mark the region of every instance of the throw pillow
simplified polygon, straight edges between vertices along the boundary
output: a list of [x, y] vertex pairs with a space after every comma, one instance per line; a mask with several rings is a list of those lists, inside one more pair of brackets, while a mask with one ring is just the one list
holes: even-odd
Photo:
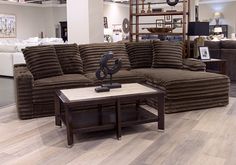
[[59, 76], [63, 74], [57, 57], [56, 54], [55, 50], [53, 46], [35, 46], [33, 47], [26, 47], [26, 48], [22, 50], [26, 61], [26, 64], [30, 71], [32, 73], [35, 80], [50, 77], [55, 76]]
[[108, 61], [110, 62], [107, 64], [111, 66], [114, 64], [114, 59], [119, 58], [121, 58], [122, 62], [122, 68], [120, 69], [126, 70], [130, 69], [130, 64], [127, 52], [126, 51], [125, 44], [123, 43], [99, 43], [95, 44], [90, 44], [80, 45], [79, 48], [84, 67], [84, 72], [87, 73], [93, 73], [98, 69], [100, 64], [99, 63], [102, 55], [108, 52], [108, 51], [112, 51], [113, 53], [113, 59]]
[[79, 49], [77, 44], [62, 44], [58, 45], [54, 45], [55, 51], [56, 49], [56, 54], [58, 58], [64, 74], [79, 74], [83, 73], [83, 66], [81, 58], [79, 53]]
[[153, 60], [152, 67], [156, 68], [160, 67], [171, 68], [182, 68], [183, 64], [182, 65], [182, 60], [183, 46], [181, 42], [160, 41], [159, 41], [157, 41], [153, 43]]
[[130, 43], [126, 43], [126, 47], [129, 57], [132, 69], [133, 68], [150, 68], [152, 66], [153, 52], [153, 47], [152, 42], [128, 42]]

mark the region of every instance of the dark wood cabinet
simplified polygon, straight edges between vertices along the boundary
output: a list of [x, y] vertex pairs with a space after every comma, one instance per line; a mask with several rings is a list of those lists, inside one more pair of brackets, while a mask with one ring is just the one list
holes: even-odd
[[67, 23], [65, 20], [64, 22], [60, 22], [61, 30], [61, 37], [65, 43], [66, 40], [67, 42], [68, 40], [68, 34], [67, 27]]
[[222, 29], [222, 35], [223, 33], [225, 37], [228, 38], [228, 25], [210, 25], [209, 28], [210, 35], [214, 35], [214, 28], [217, 27], [221, 27]]

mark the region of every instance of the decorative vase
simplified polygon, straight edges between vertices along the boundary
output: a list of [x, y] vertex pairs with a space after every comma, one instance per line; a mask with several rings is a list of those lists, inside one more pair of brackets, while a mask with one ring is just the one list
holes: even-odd
[[142, 8], [141, 13], [145, 13], [144, 6], [144, 4], [145, 0], [141, 0], [142, 2]]
[[148, 2], [148, 8], [147, 13], [151, 13], [152, 12], [151, 9], [151, 2]]

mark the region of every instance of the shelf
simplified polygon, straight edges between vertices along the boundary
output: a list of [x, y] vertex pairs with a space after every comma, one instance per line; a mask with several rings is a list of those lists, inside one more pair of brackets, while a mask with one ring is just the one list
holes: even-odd
[[133, 35], [183, 35], [183, 33], [175, 33], [171, 32], [167, 33], [153, 33], [145, 32], [147, 33], [143, 32], [145, 33], [130, 33]]
[[[139, 41], [139, 36], [144, 35], [149, 35], [176, 36], [183, 36], [183, 40], [185, 43], [185, 40], [190, 38], [186, 35], [187, 31], [187, 25], [190, 20], [190, 0], [180, 0], [179, 2], [180, 4], [178, 10], [175, 10], [172, 8], [169, 10], [159, 12], [141, 13], [142, 9], [146, 11], [148, 5], [148, 9], [158, 8], [159, 6], [156, 4], [164, 4], [168, 5], [165, 0], [161, 2], [157, 0], [155, 2], [154, 0], [150, 3], [145, 1], [144, 5], [142, 2], [138, 1], [132, 1], [134, 0], [130, 1], [130, 41]], [[162, 31], [164, 32], [158, 31], [156, 32], [158, 33], [151, 33], [147, 31], [142, 31], [141, 28], [153, 26], [158, 25], [158, 28], [159, 26], [168, 24], [168, 26], [170, 21], [173, 26], [171, 27], [177, 27], [175, 26], [176, 24], [178, 28], [178, 31], [173, 30], [168, 32]], [[173, 20], [178, 18], [183, 20], [173, 21]], [[156, 22], [157, 19], [163, 20], [163, 21]], [[144, 17], [148, 17], [145, 24], [145, 19]], [[154, 17], [152, 19], [148, 19], [152, 17]], [[162, 6], [159, 7], [162, 8]], [[143, 18], [141, 19], [142, 16]], [[157, 31], [152, 31], [155, 32]]]
[[[134, 16], [157, 16], [172, 15], [184, 15], [184, 12], [182, 11], [178, 11], [176, 12], [163, 12], [149, 13], [139, 13], [136, 14], [134, 13], [130, 15]], [[188, 14], [187, 12], [186, 14]]]
[[[170, 6], [165, 2], [152, 2], [150, 3], [151, 5], [160, 4], [167, 4], [165, 5]], [[139, 4], [137, 4], [135, 3], [131, 5], [134, 6], [142, 6], [143, 4], [141, 3], [137, 3]], [[183, 3], [185, 1], [179, 1], [179, 3]], [[144, 5], [148, 5], [149, 3], [143, 3], [145, 4]], [[187, 2], [186, 0], [185, 2]]]

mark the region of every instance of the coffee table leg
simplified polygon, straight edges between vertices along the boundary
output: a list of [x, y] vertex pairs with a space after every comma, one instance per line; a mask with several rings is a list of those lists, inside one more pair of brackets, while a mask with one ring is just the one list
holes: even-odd
[[100, 103], [98, 106], [98, 119], [99, 125], [102, 125], [103, 123], [102, 110], [102, 105]]
[[116, 129], [117, 139], [120, 140], [121, 138], [121, 125], [120, 112], [121, 114], [120, 109], [120, 103], [119, 99], [117, 99], [116, 104]]
[[65, 107], [65, 118], [66, 122], [67, 136], [67, 140], [68, 146], [72, 146], [73, 142], [73, 138], [72, 123], [72, 117], [70, 109], [67, 107]]
[[165, 101], [164, 94], [162, 94], [157, 97], [158, 101], [158, 129], [162, 131], [164, 131], [164, 126], [165, 128], [164, 124], [165, 120], [164, 122], [164, 111], [165, 111], [164, 109], [165, 105]]
[[58, 126], [62, 126], [61, 120], [60, 117], [61, 117], [60, 110], [61, 106], [60, 108], [60, 101], [56, 93], [54, 97], [55, 111], [55, 125]]

